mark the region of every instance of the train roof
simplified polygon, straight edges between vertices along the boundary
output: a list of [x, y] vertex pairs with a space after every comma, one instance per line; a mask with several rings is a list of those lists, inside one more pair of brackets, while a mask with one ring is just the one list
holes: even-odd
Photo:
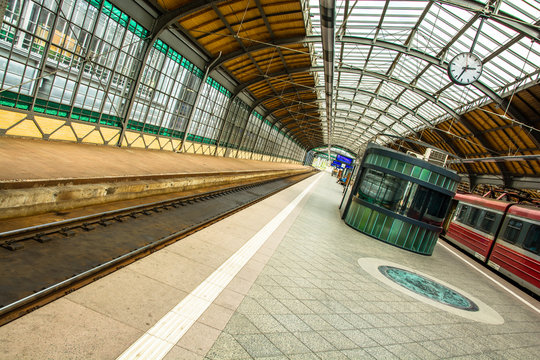
[[516, 205], [509, 208], [508, 214], [516, 215], [522, 217], [535, 220], [540, 222], [540, 208], [538, 207], [527, 205]]
[[505, 201], [482, 197], [482, 196], [471, 194], [456, 194], [454, 198], [455, 199], [461, 202], [464, 202], [483, 207], [489, 208], [495, 210], [504, 212], [510, 204], [514, 204], [511, 202]]

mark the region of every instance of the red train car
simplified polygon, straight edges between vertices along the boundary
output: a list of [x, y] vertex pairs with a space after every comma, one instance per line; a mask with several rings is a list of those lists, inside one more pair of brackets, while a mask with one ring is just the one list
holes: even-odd
[[456, 194], [455, 199], [458, 203], [452, 219], [444, 238], [476, 257], [487, 265], [540, 296], [540, 208], [503, 201], [489, 199], [476, 195]]

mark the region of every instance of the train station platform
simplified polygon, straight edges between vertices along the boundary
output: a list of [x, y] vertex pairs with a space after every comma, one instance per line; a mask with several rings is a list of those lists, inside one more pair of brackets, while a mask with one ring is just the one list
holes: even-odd
[[[0, 145], [0, 232], [52, 221], [59, 221], [72, 217], [140, 204], [139, 198], [144, 197], [148, 203], [150, 196], [155, 202], [174, 195], [179, 196], [218, 189], [227, 186], [245, 184], [310, 171], [311, 168], [284, 158], [267, 161], [251, 159], [245, 153], [238, 158], [143, 149], [32, 139], [1, 137]], [[29, 218], [38, 214], [40, 218]]]
[[[431, 256], [414, 254], [366, 236], [349, 227], [340, 219], [338, 210], [343, 188], [326, 172], [311, 177], [114, 273], [5, 325], [0, 327], [1, 359], [297, 359], [537, 359], [540, 351], [540, 304], [507, 282], [440, 240]], [[390, 281], [387, 275], [398, 272], [404, 277], [416, 277], [410, 283], [423, 290], [423, 295], [413, 294], [409, 289]], [[446, 285], [446, 297], [435, 302], [437, 284]]]
[[177, 153], [170, 151], [148, 150], [137, 148], [133, 148], [87, 144], [80, 144], [72, 142], [49, 141], [23, 138], [0, 137], [0, 181], [3, 185], [11, 181], [20, 185], [29, 181], [65, 180], [92, 179], [100, 180], [105, 178], [128, 177], [190, 173], [204, 173], [230, 171], [265, 170], [292, 168], [296, 168], [299, 164], [280, 162], [260, 161], [248, 159], [236, 158], [215, 157], [210, 155], [198, 155], [186, 153]]

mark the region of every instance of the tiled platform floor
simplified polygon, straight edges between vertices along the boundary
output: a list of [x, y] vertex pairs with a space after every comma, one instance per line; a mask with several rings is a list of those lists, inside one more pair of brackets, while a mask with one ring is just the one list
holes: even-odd
[[[431, 257], [416, 255], [374, 240], [346, 226], [339, 218], [338, 206], [342, 189], [329, 174], [322, 174], [314, 189], [273, 234], [216, 300], [167, 355], [165, 359], [429, 359], [447, 358], [468, 359], [538, 359], [540, 352], [540, 314], [485, 278], [439, 244]], [[9, 324], [0, 328], [0, 359], [115, 359], [250, 238], [316, 178], [312, 177], [248, 209], [238, 213], [136, 263]], [[477, 322], [425, 304], [382, 283], [364, 271], [357, 261], [362, 258], [379, 258], [417, 270], [451, 284], [483, 301], [504, 318], [504, 325], [491, 325]], [[498, 279], [539, 308], [539, 304], [505, 282]]]
[[[524, 305], [463, 263], [439, 244], [431, 257], [413, 254], [362, 235], [340, 222], [338, 210], [341, 187], [335, 184], [335, 178], [325, 175], [302, 211], [207, 355], [208, 359], [384, 359], [429, 359], [448, 358], [471, 359], [538, 359], [540, 355], [540, 315]], [[384, 259], [413, 268], [454, 285], [478, 298], [496, 310], [505, 320], [504, 325], [488, 325], [469, 320], [432, 307], [388, 287], [366, 273], [358, 264], [358, 259], [366, 257]]]

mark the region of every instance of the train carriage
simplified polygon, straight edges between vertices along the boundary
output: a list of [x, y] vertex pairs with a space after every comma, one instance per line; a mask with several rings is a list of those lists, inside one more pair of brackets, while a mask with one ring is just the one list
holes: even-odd
[[477, 195], [463, 194], [456, 194], [455, 198], [458, 202], [444, 238], [471, 254], [495, 270], [517, 282], [537, 295], [540, 295], [540, 208], [503, 201], [485, 198]]
[[491, 267], [517, 282], [540, 296], [540, 257], [539, 253], [540, 243], [540, 209], [533, 207], [522, 205], [514, 205], [508, 209], [496, 242], [487, 263]]
[[478, 195], [456, 194], [454, 199], [459, 201], [454, 214], [454, 217], [447, 230], [446, 238], [464, 250], [475, 256], [482, 261], [485, 261], [493, 245], [497, 226], [501, 221], [508, 207], [513, 203], [484, 198]]

